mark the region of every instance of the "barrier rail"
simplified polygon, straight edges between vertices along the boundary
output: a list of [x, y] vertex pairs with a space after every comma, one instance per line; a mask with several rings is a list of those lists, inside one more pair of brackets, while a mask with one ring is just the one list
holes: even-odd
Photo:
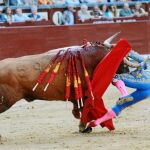
[[103, 41], [110, 36], [115, 33], [119, 31], [121, 31], [121, 35], [115, 42], [121, 37], [125, 39], [132, 45], [134, 49], [143, 54], [150, 54], [150, 21], [140, 21], [138, 22], [128, 22], [120, 23], [98, 24], [89, 24], [69, 26], [56, 26], [48, 25], [28, 26], [12, 27], [0, 28], [0, 59], [2, 59], [10, 57], [15, 57], [27, 55], [31, 54], [35, 54], [45, 52], [52, 49], [66, 46], [77, 45], [81, 45], [83, 44], [83, 40], [86, 39], [90, 41]]
[[[47, 11], [49, 20], [47, 21], [32, 22], [18, 23], [8, 24], [6, 23], [0, 24], [0, 60], [5, 58], [12, 57], [16, 57], [25, 55], [34, 54], [45, 52], [52, 49], [72, 45], [82, 44], [83, 39], [86, 39], [90, 41], [95, 41], [99, 40], [102, 41], [111, 35], [118, 31], [122, 31], [121, 37], [125, 38], [126, 40], [130, 42], [134, 49], [143, 54], [150, 54], [150, 10], [148, 17], [139, 17], [141, 18], [135, 17], [115, 18], [112, 20], [108, 20], [96, 19], [88, 20], [81, 24], [77, 17], [77, 13], [75, 11], [75, 17], [76, 15], [75, 21], [76, 25], [72, 26], [53, 26], [52, 15], [57, 11], [64, 11], [64, 6], [63, 8], [49, 9], [40, 9], [40, 12]], [[150, 6], [150, 3], [145, 3], [144, 5], [146, 10], [149, 10]], [[29, 10], [23, 10], [26, 12]], [[79, 9], [78, 7], [75, 9]]]

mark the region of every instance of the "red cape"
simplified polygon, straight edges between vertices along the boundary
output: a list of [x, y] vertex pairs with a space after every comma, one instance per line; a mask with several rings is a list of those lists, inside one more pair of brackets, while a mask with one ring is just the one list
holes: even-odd
[[[91, 96], [88, 96], [88, 97], [85, 102], [82, 113], [81, 122], [86, 123], [99, 118], [103, 116], [107, 111], [103, 102], [102, 96], [108, 87], [112, 80], [120, 64], [123, 59], [131, 49], [131, 47], [126, 41], [122, 39], [118, 43], [104, 58], [97, 66], [93, 74], [92, 82], [91, 82], [95, 99], [94, 100], [94, 107], [92, 107], [91, 102], [92, 101]], [[106, 127], [110, 130], [114, 130], [114, 126], [112, 120], [109, 120], [101, 124], [102, 127]]]

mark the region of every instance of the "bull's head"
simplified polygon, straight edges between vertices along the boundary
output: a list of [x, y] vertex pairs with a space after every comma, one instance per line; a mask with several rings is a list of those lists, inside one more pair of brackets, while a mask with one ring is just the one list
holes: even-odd
[[[129, 67], [136, 68], [140, 67], [140, 64], [137, 64], [132, 62], [127, 59], [127, 57], [124, 57], [124, 58], [121, 64], [120, 65], [120, 66], [117, 71], [118, 74], [125, 73], [129, 72]], [[111, 44], [111, 43], [115, 37], [116, 38], [118, 35], [119, 34], [121, 33], [119, 32], [117, 32], [117, 33], [113, 35], [107, 39], [105, 40], [103, 44], [108, 48], [110, 49], [114, 47], [116, 44]]]

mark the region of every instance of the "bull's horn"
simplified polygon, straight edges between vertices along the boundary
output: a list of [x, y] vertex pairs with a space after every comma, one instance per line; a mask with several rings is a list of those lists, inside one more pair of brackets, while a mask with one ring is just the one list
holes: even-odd
[[117, 36], [119, 36], [117, 35], [121, 33], [119, 32], [117, 32], [117, 33], [113, 35], [104, 41], [104, 43], [103, 43], [106, 47], [111, 48], [113, 45], [114, 47], [114, 44], [110, 44], [111, 41]]

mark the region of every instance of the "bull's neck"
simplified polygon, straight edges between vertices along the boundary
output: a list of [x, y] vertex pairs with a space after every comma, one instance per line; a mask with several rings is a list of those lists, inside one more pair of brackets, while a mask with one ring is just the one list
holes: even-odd
[[83, 49], [82, 54], [86, 67], [90, 77], [92, 80], [93, 73], [96, 67], [99, 63], [106, 55], [108, 52], [107, 50], [104, 50], [104, 48], [95, 47], [91, 49], [86, 51], [84, 50]]

